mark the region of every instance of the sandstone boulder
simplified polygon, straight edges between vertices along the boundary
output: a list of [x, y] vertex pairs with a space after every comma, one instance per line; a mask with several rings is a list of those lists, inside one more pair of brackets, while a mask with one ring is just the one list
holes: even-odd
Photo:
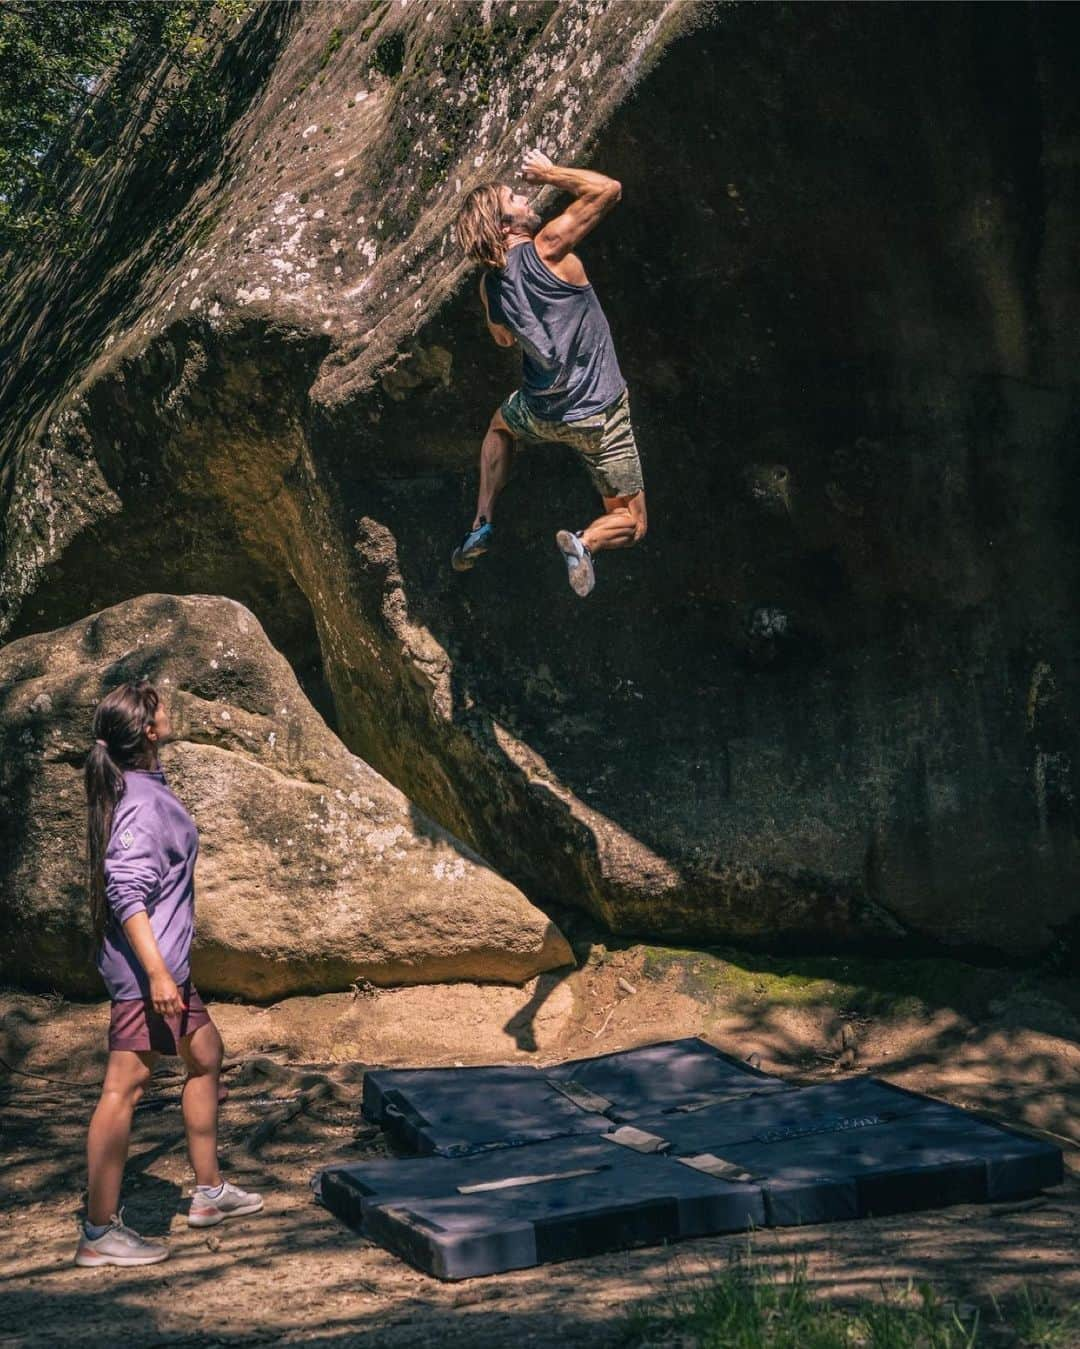
[[220, 597], [145, 595], [64, 629], [10, 643], [0, 651], [0, 965], [3, 977], [83, 994], [98, 987], [90, 961], [83, 876], [85, 807], [80, 775], [95, 702], [119, 681], [151, 678], [168, 697], [176, 739], [161, 755], [170, 785], [191, 811], [200, 829], [194, 978], [208, 991], [268, 999], [293, 992], [343, 990], [358, 978], [385, 985], [466, 979], [521, 983], [543, 970], [573, 961], [558, 928], [471, 850], [440, 828], [338, 740], [308, 702], [287, 662], [273, 649], [250, 611]]

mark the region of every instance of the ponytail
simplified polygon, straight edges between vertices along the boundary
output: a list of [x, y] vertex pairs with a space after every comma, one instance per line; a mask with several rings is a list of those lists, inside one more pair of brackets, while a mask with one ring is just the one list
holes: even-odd
[[88, 809], [87, 835], [89, 868], [88, 873], [89, 905], [95, 948], [100, 948], [104, 935], [107, 908], [105, 892], [104, 858], [110, 836], [115, 807], [125, 791], [123, 774], [111, 757], [105, 740], [97, 739], [86, 761], [84, 772]]
[[94, 744], [85, 762], [84, 775], [88, 812], [87, 825], [89, 906], [95, 946], [99, 948], [104, 938], [107, 911], [104, 861], [110, 838], [115, 809], [125, 790], [123, 770], [139, 766], [146, 761], [146, 726], [153, 721], [160, 700], [156, 689], [145, 680], [135, 684], [124, 684], [111, 691], [98, 705], [93, 720]]

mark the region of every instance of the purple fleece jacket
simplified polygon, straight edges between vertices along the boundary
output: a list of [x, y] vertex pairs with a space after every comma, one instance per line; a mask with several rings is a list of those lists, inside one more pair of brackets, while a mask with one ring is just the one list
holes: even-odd
[[98, 967], [112, 1000], [145, 999], [149, 996], [149, 980], [123, 930], [123, 922], [140, 911], [146, 911], [162, 958], [177, 985], [189, 977], [189, 958], [194, 926], [194, 868], [199, 845], [195, 822], [167, 786], [162, 771], [125, 770], [125, 792], [116, 806], [104, 864], [108, 913], [104, 941], [98, 955]]

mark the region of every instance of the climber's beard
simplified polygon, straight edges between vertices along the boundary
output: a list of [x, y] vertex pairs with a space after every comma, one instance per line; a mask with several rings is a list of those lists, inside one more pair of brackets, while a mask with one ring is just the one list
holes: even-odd
[[540, 229], [542, 225], [542, 219], [538, 212], [531, 206], [526, 206], [504, 217], [505, 221], [513, 231], [533, 237]]

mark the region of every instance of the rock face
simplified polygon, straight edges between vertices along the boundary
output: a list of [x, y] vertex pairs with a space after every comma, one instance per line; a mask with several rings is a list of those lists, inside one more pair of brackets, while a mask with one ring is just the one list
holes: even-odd
[[[1080, 35], [1076, 6], [456, 4], [261, 6], [221, 56], [227, 112], [199, 158], [148, 196], [143, 159], [96, 197], [101, 250], [57, 275], [43, 262], [9, 289], [4, 319], [14, 354], [0, 398], [7, 489], [2, 603], [12, 637], [55, 625], [150, 588], [226, 592], [252, 608], [346, 744], [536, 900], [579, 904], [617, 930], [778, 945], [937, 944], [1024, 956], [1075, 949], [1078, 925], [1075, 465], [1080, 340], [1075, 244], [1080, 118], [1070, 56]], [[582, 605], [567, 591], [550, 535], [595, 509], [583, 477], [557, 449], [527, 451], [499, 510], [497, 552], [464, 578], [445, 563], [471, 512], [478, 432], [517, 378], [514, 358], [491, 347], [447, 230], [460, 196], [477, 178], [510, 174], [520, 147], [537, 139], [559, 159], [588, 159], [623, 181], [623, 202], [582, 251], [615, 332], [645, 461], [652, 531], [639, 551], [600, 557], [598, 592]], [[165, 517], [146, 513], [147, 494], [169, 503]]]
[[295, 992], [341, 990], [358, 978], [385, 985], [460, 980], [523, 982], [541, 970], [573, 962], [570, 950], [555, 926], [475, 854], [414, 808], [400, 792], [343, 746], [306, 701], [286, 660], [272, 649], [251, 612], [219, 597], [146, 595], [58, 631], [13, 642], [0, 651], [0, 952], [0, 975], [78, 993], [100, 989], [88, 955], [84, 867], [85, 799], [80, 778], [94, 705], [108, 689], [125, 680], [150, 677], [168, 698], [176, 740], [161, 756], [170, 785], [192, 813], [200, 829], [194, 977], [205, 990], [267, 999]]

